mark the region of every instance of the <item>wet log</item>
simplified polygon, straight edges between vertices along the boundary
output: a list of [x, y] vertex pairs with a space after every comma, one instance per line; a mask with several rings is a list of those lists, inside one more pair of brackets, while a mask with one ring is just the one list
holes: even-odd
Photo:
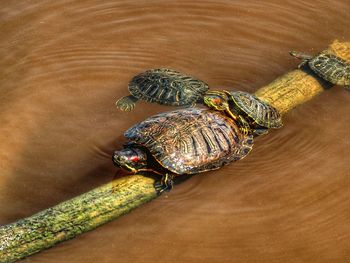
[[137, 175], [124, 177], [92, 190], [79, 196], [38, 213], [30, 217], [23, 219], [11, 224], [0, 227], [0, 262], [12, 262], [30, 255], [52, 246], [59, 242], [73, 238], [78, 235], [93, 229], [126, 213], [157, 196], [157, 194], [153, 186], [154, 179], [142, 176]]
[[[107, 184], [31, 216], [8, 225], [0, 226], [0, 262], [12, 262], [53, 246], [58, 243], [75, 237], [80, 234], [91, 230], [120, 216], [129, 212], [135, 208], [157, 197], [154, 187], [154, 179], [139, 175], [135, 175], [114, 180]], [[285, 74], [266, 86], [262, 87], [255, 93], [258, 97], [276, 107], [283, 115], [298, 105], [306, 102], [322, 92], [328, 84], [306, 71], [297, 69]], [[338, 41], [334, 41], [327, 50], [350, 62], [350, 42], [342, 43]]]

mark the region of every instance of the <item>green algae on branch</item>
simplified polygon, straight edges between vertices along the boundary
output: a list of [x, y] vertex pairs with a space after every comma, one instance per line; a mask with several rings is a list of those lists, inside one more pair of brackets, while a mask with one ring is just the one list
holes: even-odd
[[50, 247], [62, 241], [73, 238], [82, 233], [89, 231], [126, 213], [140, 205], [156, 197], [157, 194], [153, 186], [154, 179], [142, 176], [136, 175], [122, 178], [97, 188], [70, 200], [61, 203], [53, 207], [11, 224], [0, 227], [0, 262], [12, 262]]
[[[157, 196], [156, 190], [154, 188], [154, 179], [138, 175], [134, 175], [119, 179], [69, 200], [34, 215], [11, 224], [0, 227], [0, 262], [12, 262], [30, 255], [52, 246], [62, 241], [73, 238], [80, 234], [93, 229], [126, 213]], [[306, 73], [300, 70], [294, 70], [284, 75], [257, 91], [255, 95], [267, 102], [279, 110], [283, 115], [298, 105], [306, 102], [323, 91], [322, 83], [313, 76]], [[350, 62], [350, 42], [344, 43], [336, 41], [330, 46], [329, 51], [347, 61]]]
[[[254, 95], [267, 102], [279, 110], [281, 114], [285, 114], [293, 108], [310, 100], [317, 95], [324, 91], [324, 85], [328, 85], [313, 74], [309, 74], [301, 70], [297, 69], [287, 73], [284, 75], [278, 78], [269, 84], [259, 89]], [[332, 54], [350, 63], [350, 42], [340, 42], [336, 40], [327, 48], [327, 53]]]

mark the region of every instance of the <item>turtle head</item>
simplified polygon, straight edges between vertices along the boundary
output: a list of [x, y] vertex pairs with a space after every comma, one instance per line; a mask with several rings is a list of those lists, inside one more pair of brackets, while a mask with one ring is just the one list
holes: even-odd
[[145, 168], [147, 165], [147, 154], [140, 149], [138, 148], [133, 148], [129, 147], [131, 148], [124, 148], [123, 150], [114, 152], [112, 160], [113, 160], [113, 164], [117, 167], [136, 173], [139, 169]]
[[290, 51], [289, 54], [294, 57], [301, 60], [305, 61], [306, 59], [306, 61], [312, 59], [312, 56], [309, 55], [305, 53], [301, 52], [294, 51]]
[[227, 110], [229, 106], [228, 103], [228, 99], [227, 95], [223, 92], [217, 91], [210, 91], [206, 93], [204, 97], [204, 102], [209, 108], [221, 111]]

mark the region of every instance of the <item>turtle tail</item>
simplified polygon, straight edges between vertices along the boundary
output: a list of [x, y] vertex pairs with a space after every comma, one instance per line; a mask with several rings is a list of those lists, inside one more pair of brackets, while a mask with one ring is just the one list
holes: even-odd
[[131, 95], [130, 96], [126, 96], [119, 99], [116, 103], [116, 105], [120, 110], [125, 111], [132, 111], [135, 107], [135, 103], [138, 99]]

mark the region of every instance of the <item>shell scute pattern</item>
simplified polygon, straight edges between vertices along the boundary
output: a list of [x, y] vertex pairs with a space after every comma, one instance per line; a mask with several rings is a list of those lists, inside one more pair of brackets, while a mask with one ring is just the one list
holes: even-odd
[[149, 102], [155, 102], [161, 104], [178, 106], [194, 104], [198, 99], [200, 99], [209, 88], [205, 82], [195, 79], [189, 76], [171, 69], [153, 69], [144, 72], [134, 77], [129, 84], [129, 90], [132, 95], [139, 99], [145, 100]]
[[339, 85], [345, 86], [350, 85], [350, 64], [344, 60], [334, 55], [326, 53], [321, 53], [310, 60], [308, 64], [309, 64], [310, 68], [314, 71], [324, 79], [334, 84]]
[[270, 128], [279, 128], [283, 126], [281, 114], [275, 108], [268, 104], [264, 102], [255, 96], [249, 93], [240, 91], [234, 91], [230, 92], [231, 98], [237, 107], [251, 118], [259, 125], [263, 127]]
[[238, 160], [246, 156], [250, 151], [253, 145], [253, 137], [250, 135], [245, 135], [241, 133], [236, 123], [231, 119], [218, 112], [207, 109], [189, 108], [156, 115], [132, 127], [125, 132], [125, 136], [131, 141], [147, 148], [150, 152], [162, 166], [171, 171], [178, 174], [192, 174], [220, 168], [220, 167], [233, 161]]

